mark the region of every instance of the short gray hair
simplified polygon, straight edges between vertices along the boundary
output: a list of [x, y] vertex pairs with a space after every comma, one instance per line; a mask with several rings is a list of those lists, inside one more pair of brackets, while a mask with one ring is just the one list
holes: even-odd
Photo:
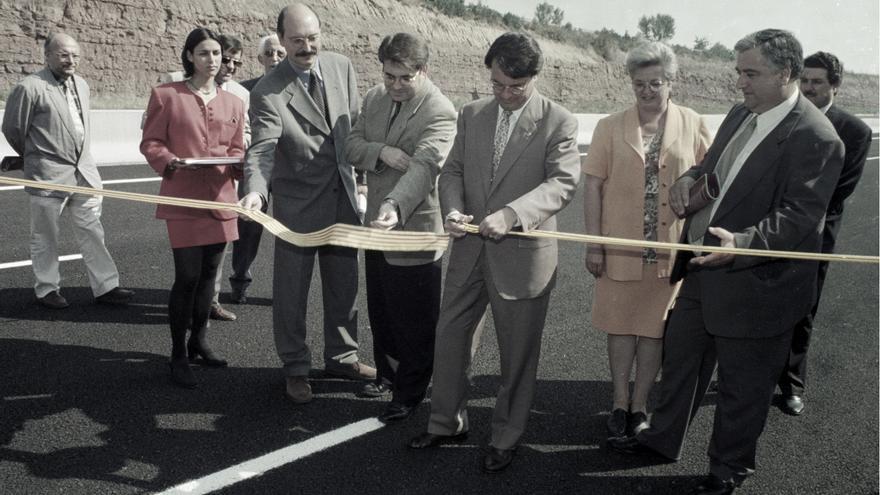
[[667, 45], [663, 43], [654, 41], [656, 42], [646, 42], [631, 49], [627, 55], [625, 62], [627, 72], [632, 78], [636, 70], [651, 66], [658, 65], [663, 68], [664, 75], [668, 80], [672, 80], [676, 78], [678, 67], [677, 58], [673, 50]]
[[739, 53], [758, 47], [762, 55], [770, 65], [780, 71], [786, 68], [790, 69], [790, 80], [798, 79], [803, 69], [803, 58], [801, 45], [791, 32], [778, 29], [765, 29], [747, 35], [735, 44], [734, 49]]
[[278, 39], [277, 34], [271, 34], [261, 37], [258, 43], [258, 56], [263, 54], [267, 47], [267, 46], [272, 38]]

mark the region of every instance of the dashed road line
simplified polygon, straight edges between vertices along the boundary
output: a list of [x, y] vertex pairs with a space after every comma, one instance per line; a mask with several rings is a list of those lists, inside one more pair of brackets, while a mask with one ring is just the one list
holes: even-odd
[[[10, 262], [4, 263], [0, 263], [0, 270], [7, 269], [18, 268], [32, 265], [32, 260], [23, 260], [25, 261]], [[70, 255], [63, 255], [58, 257], [59, 261], [68, 261], [82, 259], [82, 254], [72, 254]]]

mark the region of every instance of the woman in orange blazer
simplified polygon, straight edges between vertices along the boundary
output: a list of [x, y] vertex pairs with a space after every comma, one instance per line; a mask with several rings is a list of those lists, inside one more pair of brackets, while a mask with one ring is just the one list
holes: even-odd
[[[582, 168], [586, 175], [584, 209], [586, 234], [626, 238], [677, 242], [682, 225], [668, 205], [668, 189], [678, 177], [701, 160], [710, 143], [710, 134], [702, 118], [690, 109], [673, 104], [670, 100], [671, 87], [677, 71], [677, 62], [673, 50], [662, 43], [652, 42], [638, 46], [629, 52], [626, 62], [636, 101], [635, 106], [602, 119], [595, 129], [589, 151]], [[646, 401], [662, 361], [662, 340], [666, 313], [675, 288], [668, 283], [672, 259], [669, 253], [652, 249], [630, 249], [590, 244], [587, 249], [586, 267], [596, 279], [592, 312], [592, 325], [608, 333], [607, 345], [614, 392], [612, 412], [607, 424], [609, 437], [631, 436], [647, 426]], [[630, 373], [635, 362], [636, 370], [632, 397], [629, 392]]]
[[[244, 155], [243, 123], [244, 117], [243, 103], [239, 98], [219, 88], [213, 80], [221, 64], [221, 49], [216, 35], [208, 29], [198, 28], [188, 34], [181, 56], [185, 77], [184, 81], [160, 85], [153, 89], [148, 106], [140, 149], [150, 165], [162, 178], [159, 195], [232, 203], [238, 201], [233, 180], [241, 178], [241, 166], [218, 166], [196, 167], [183, 163], [182, 158], [240, 157]], [[175, 279], [170, 293], [169, 310], [172, 344], [170, 368], [172, 383], [187, 388], [196, 387], [196, 381], [188, 363], [201, 357], [201, 363], [208, 366], [226, 366], [226, 361], [216, 356], [205, 340], [215, 277], [226, 243], [238, 239], [237, 214], [230, 211], [218, 211], [159, 205], [156, 217], [166, 221], [175, 267]], [[191, 332], [188, 342], [185, 337], [189, 328]]]

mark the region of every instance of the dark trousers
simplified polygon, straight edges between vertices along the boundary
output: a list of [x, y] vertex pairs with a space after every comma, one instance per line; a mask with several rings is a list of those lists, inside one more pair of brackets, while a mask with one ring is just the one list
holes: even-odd
[[175, 272], [175, 277], [169, 299], [169, 316], [173, 342], [172, 357], [180, 358], [186, 354], [183, 345], [187, 329], [191, 329], [195, 333], [207, 326], [216, 275], [226, 243], [172, 249]]
[[[239, 218], [237, 222], [239, 235], [239, 239], [233, 242], [232, 263], [233, 274], [229, 277], [230, 285], [233, 289], [243, 291], [247, 289], [253, 280], [250, 268], [258, 253], [264, 226], [256, 222]], [[261, 211], [265, 213], [268, 209], [268, 200]], [[239, 197], [242, 197], [242, 184], [239, 183]]]
[[413, 407], [424, 399], [432, 374], [435, 332], [439, 313], [441, 290], [441, 261], [411, 266], [400, 266], [389, 264], [381, 251], [366, 250], [365, 255], [365, 275], [369, 318], [373, 339], [374, 359], [377, 369], [377, 379], [391, 384], [394, 401]]
[[664, 339], [664, 353], [661, 381], [659, 385], [660, 398], [652, 416], [650, 428], [638, 434], [639, 442], [672, 459], [679, 459], [689, 424], [696, 413], [709, 385], [717, 361], [718, 395], [709, 450], [710, 472], [724, 479], [740, 481], [754, 472], [757, 442], [765, 426], [773, 391], [791, 345], [792, 330], [764, 339], [720, 337], [709, 333], [703, 322], [699, 275], [691, 274], [686, 277], [669, 319]]

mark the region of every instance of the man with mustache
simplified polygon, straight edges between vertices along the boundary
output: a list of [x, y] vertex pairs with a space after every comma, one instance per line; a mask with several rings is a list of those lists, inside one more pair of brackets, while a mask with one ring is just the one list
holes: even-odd
[[[833, 253], [846, 198], [850, 196], [855, 189], [861, 176], [872, 138], [872, 130], [860, 119], [843, 110], [834, 103], [843, 75], [843, 66], [833, 54], [821, 51], [808, 56], [804, 61], [804, 70], [800, 79], [800, 87], [802, 94], [824, 113], [831, 122], [844, 144], [845, 152], [842, 170], [827, 210], [822, 236], [822, 253]], [[818, 304], [828, 267], [828, 262], [819, 262], [816, 300], [809, 312], [795, 327], [788, 362], [778, 382], [782, 395], [780, 409], [790, 415], [800, 415], [804, 408], [803, 397], [806, 377], [807, 353]]]
[[[314, 232], [336, 223], [361, 224], [357, 212], [356, 187], [352, 165], [344, 160], [344, 143], [358, 114], [359, 100], [354, 68], [348, 58], [335, 53], [320, 51], [321, 37], [320, 21], [314, 11], [300, 3], [283, 8], [278, 18], [277, 33], [288, 59], [262, 78], [251, 93], [252, 144], [246, 155], [244, 198], [239, 202], [244, 208], [261, 209], [266, 204], [270, 189], [274, 197], [273, 216], [293, 231], [303, 233]], [[329, 245], [305, 248], [279, 241], [275, 246], [273, 293], [273, 316], [276, 348], [284, 366], [287, 396], [299, 405], [313, 400], [308, 377], [311, 366], [311, 355], [305, 341], [308, 294], [316, 255], [321, 273], [323, 299], [324, 361], [327, 374], [351, 379], [374, 380], [377, 372], [358, 361], [356, 296], [358, 288], [357, 250]]]

